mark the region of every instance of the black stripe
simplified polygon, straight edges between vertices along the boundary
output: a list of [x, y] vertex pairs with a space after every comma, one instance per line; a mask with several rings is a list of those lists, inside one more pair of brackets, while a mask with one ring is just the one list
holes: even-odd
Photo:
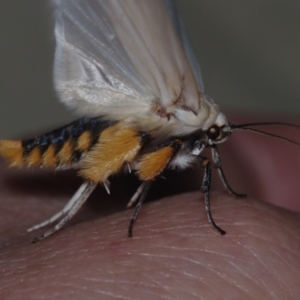
[[[92, 135], [90, 148], [96, 143], [101, 132], [106, 128], [116, 123], [116, 122], [102, 120], [100, 117], [90, 118], [85, 117], [77, 120], [71, 123], [70, 124], [54, 130], [48, 133], [44, 134], [32, 139], [22, 141], [23, 153], [24, 157], [28, 156], [35, 147], [38, 147], [41, 152], [41, 155], [43, 155], [50, 145], [54, 145], [56, 154], [61, 150], [65, 142], [69, 140], [71, 141], [74, 148], [77, 140], [84, 131], [89, 131]], [[81, 157], [82, 153], [79, 151], [75, 151], [74, 156], [74, 160], [77, 162]]]

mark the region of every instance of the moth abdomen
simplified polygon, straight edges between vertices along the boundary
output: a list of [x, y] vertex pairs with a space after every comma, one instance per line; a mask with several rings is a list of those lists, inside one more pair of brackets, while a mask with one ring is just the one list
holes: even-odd
[[39, 136], [35, 138], [22, 141], [10, 141], [4, 140], [0, 141], [0, 155], [7, 159], [12, 167], [35, 167], [56, 168], [62, 166], [71, 166], [79, 162], [83, 154], [91, 148], [96, 142], [102, 130], [111, 125], [111, 122], [104, 121], [99, 118], [83, 118], [78, 120], [77, 120], [68, 125]]

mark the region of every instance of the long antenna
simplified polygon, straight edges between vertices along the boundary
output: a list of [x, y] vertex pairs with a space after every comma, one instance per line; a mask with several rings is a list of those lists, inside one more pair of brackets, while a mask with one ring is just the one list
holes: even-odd
[[[242, 127], [238, 126], [234, 126], [234, 127], [230, 129], [234, 130], [247, 131], [256, 133], [270, 137], [280, 139], [298, 146], [300, 146], [300, 143], [298, 143], [292, 140], [278, 135], [265, 132], [260, 130], [244, 127], [245, 126], [250, 124], [243, 124]], [[266, 123], [252, 123], [251, 127], [252, 126], [261, 125], [266, 125]], [[297, 125], [293, 126], [292, 126], [300, 129]], [[276, 125], [282, 125], [284, 124], [280, 124], [276, 123]], [[294, 124], [290, 124], [288, 125], [292, 125]], [[272, 124], [267, 124], [270, 125]], [[288, 124], [287, 122], [286, 124]], [[275, 123], [274, 124], [275, 126]]]
[[233, 124], [230, 124], [231, 129], [244, 128], [244, 127], [255, 126], [260, 126], [264, 125], [271, 126], [277, 125], [289, 127], [300, 129], [300, 126], [295, 124], [284, 122], [258, 122], [254, 123], [249, 123], [237, 125]]
[[288, 138], [283, 137], [276, 134], [269, 133], [259, 130], [248, 127], [257, 126], [279, 126], [289, 127], [293, 128], [300, 129], [300, 126], [295, 124], [284, 122], [254, 122], [252, 123], [247, 123], [238, 125], [230, 124], [230, 128], [233, 130], [242, 130], [252, 132], [271, 137], [275, 138], [280, 139], [298, 146], [300, 146], [300, 143], [296, 142], [295, 141]]

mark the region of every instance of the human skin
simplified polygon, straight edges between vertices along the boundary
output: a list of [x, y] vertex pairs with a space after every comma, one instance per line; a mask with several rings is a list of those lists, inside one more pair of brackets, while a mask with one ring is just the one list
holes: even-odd
[[[199, 192], [181, 194], [145, 204], [134, 227], [133, 238], [127, 238], [127, 229], [132, 210], [126, 210], [110, 213], [122, 194], [112, 194], [110, 199], [98, 190], [92, 198], [92, 205], [87, 204], [69, 225], [47, 239], [35, 244], [30, 244], [30, 239], [41, 233], [44, 229], [28, 234], [25, 229], [48, 218], [62, 207], [71, 194], [73, 175], [43, 175], [42, 171], [27, 174], [25, 170], [10, 170], [1, 162], [0, 235], [0, 299], [201, 299], [298, 299], [300, 292], [300, 234], [300, 218], [298, 214], [252, 198], [236, 199], [221, 191], [211, 193], [212, 213], [217, 224], [228, 233], [221, 237], [207, 221], [204, 210], [203, 195]], [[277, 204], [297, 211], [299, 200], [298, 167], [299, 149], [265, 140], [261, 143], [248, 136], [246, 140], [236, 139], [228, 149], [223, 150], [223, 164], [232, 166], [228, 173], [234, 179], [231, 185], [240, 188], [251, 186], [246, 192], [261, 196], [271, 203], [273, 198]], [[232, 172], [244, 171], [248, 164], [255, 180], [250, 182], [251, 174], [232, 176]], [[104, 211], [93, 203], [103, 197], [108, 206]], [[282, 188], [288, 192], [282, 203], [275, 197]], [[275, 170], [268, 171], [264, 164], [271, 157]], [[247, 141], [251, 145], [255, 144], [256, 151], [247, 151]], [[247, 154], [248, 160], [241, 164]]]

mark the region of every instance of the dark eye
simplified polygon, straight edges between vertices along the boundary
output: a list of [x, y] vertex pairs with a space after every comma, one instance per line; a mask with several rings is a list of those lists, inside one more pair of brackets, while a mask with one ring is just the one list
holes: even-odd
[[214, 125], [207, 131], [207, 134], [208, 138], [214, 140], [218, 138], [220, 136], [221, 132], [220, 128], [218, 126]]

